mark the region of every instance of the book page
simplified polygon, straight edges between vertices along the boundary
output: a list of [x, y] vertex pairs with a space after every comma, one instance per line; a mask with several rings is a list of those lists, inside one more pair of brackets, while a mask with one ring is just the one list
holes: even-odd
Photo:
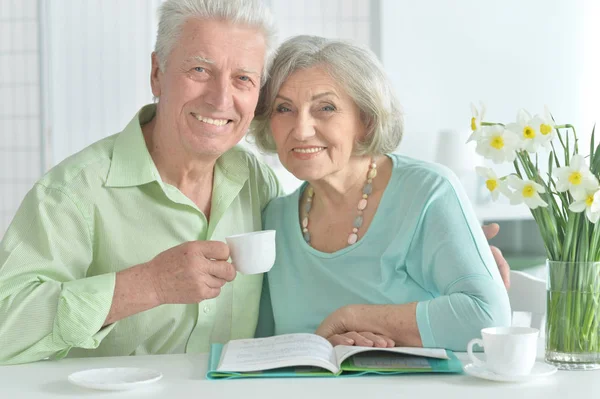
[[449, 359], [445, 349], [433, 348], [404, 347], [382, 348], [353, 346], [338, 345], [334, 349], [338, 367], [347, 358], [359, 353], [374, 351], [395, 353], [441, 359]]
[[312, 334], [286, 334], [272, 337], [254, 339], [232, 340], [223, 347], [221, 358], [217, 371], [238, 372], [258, 371], [291, 366], [312, 366], [325, 368], [335, 374], [340, 370], [335, 363], [335, 357], [332, 346], [325, 338]]

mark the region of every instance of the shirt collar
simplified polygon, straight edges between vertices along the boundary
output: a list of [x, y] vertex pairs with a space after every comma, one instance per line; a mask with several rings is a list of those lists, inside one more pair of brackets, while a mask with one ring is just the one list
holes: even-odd
[[106, 186], [111, 187], [129, 187], [142, 185], [154, 181], [161, 181], [160, 176], [147, 148], [142, 132], [141, 126], [149, 122], [155, 116], [156, 110], [156, 104], [151, 104], [143, 107], [134, 117], [125, 128], [117, 137], [115, 141], [110, 168], [107, 179]]
[[[142, 132], [141, 126], [151, 121], [156, 113], [156, 104], [143, 106], [121, 133], [116, 137], [111, 164], [107, 179], [106, 186], [111, 187], [127, 187], [143, 185], [156, 180], [162, 185], [162, 180], [147, 148]], [[238, 185], [243, 185], [249, 177], [249, 171], [245, 151], [239, 147], [235, 147], [220, 156], [217, 161], [215, 173]]]

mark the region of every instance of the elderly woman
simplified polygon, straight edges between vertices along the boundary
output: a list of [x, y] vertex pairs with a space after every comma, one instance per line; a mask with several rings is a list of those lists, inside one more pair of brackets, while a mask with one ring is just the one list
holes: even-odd
[[336, 344], [376, 346], [423, 346], [464, 350], [469, 339], [480, 335], [480, 328], [510, 324], [510, 308], [507, 294], [481, 228], [457, 178], [447, 168], [391, 153], [398, 147], [403, 131], [400, 108], [380, 63], [371, 52], [348, 43], [311, 36], [299, 36], [289, 40], [280, 47], [258, 104], [253, 132], [257, 143], [263, 150], [276, 151], [284, 167], [305, 183], [291, 195], [273, 200], [263, 213], [264, 229], [277, 229], [277, 259], [266, 280], [263, 305], [271, 303], [273, 308], [263, 306], [258, 332], [264, 336], [272, 316], [273, 333], [316, 332]]

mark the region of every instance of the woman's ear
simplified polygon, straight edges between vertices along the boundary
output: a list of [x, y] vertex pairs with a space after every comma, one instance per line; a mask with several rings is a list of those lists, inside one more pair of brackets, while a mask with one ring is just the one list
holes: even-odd
[[159, 60], [156, 52], [152, 52], [151, 59], [152, 66], [151, 67], [151, 89], [153, 94], [155, 98], [160, 97], [161, 91], [161, 86], [160, 81], [162, 77], [163, 73], [160, 68]]

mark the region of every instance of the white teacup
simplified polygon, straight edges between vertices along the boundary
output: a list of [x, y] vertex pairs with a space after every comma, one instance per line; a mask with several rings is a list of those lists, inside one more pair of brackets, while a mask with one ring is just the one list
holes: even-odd
[[[474, 339], [469, 342], [467, 348], [468, 356], [476, 366], [483, 367], [495, 373], [508, 376], [519, 376], [528, 375], [531, 371], [535, 363], [537, 354], [537, 342], [539, 330], [535, 328], [525, 327], [494, 327], [481, 329], [482, 339]], [[476, 357], [473, 352], [473, 346], [476, 344], [483, 347], [486, 357], [485, 362]]]
[[230, 236], [225, 238], [230, 250], [230, 254], [233, 264], [238, 272], [245, 274], [257, 274], [267, 272], [271, 269], [274, 263], [276, 255], [275, 244], [275, 230], [265, 230]]

